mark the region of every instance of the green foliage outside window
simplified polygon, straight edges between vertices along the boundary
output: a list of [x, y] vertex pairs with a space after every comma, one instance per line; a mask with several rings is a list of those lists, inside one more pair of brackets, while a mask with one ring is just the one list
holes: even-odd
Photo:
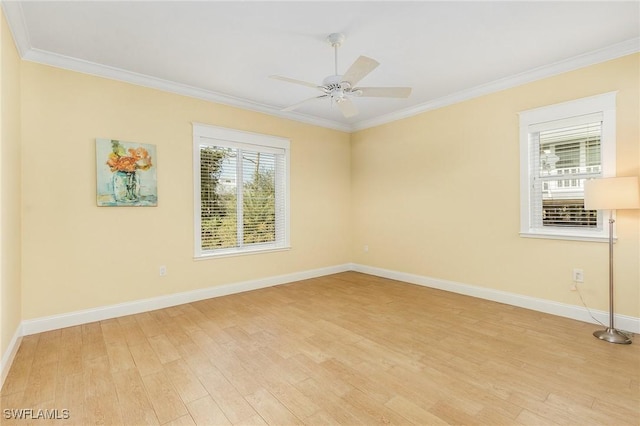
[[[275, 181], [274, 164], [274, 155], [249, 152], [244, 153], [234, 149], [214, 147], [205, 147], [200, 149], [201, 163], [201, 224], [202, 250], [208, 250], [237, 247], [242, 244], [255, 244], [275, 241], [276, 235]], [[239, 152], [242, 156], [242, 176], [237, 176], [237, 164]], [[238, 189], [242, 190], [242, 209], [238, 212]], [[238, 236], [238, 220], [240, 214], [242, 224], [242, 235]]]

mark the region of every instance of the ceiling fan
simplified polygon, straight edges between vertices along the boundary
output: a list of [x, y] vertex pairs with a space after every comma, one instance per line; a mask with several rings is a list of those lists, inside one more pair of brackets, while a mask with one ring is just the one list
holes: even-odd
[[407, 98], [413, 90], [409, 87], [356, 87], [357, 84], [380, 64], [375, 60], [365, 56], [360, 56], [351, 66], [344, 75], [338, 75], [338, 49], [344, 41], [345, 37], [343, 33], [331, 33], [326, 40], [334, 48], [335, 64], [335, 74], [326, 77], [320, 85], [287, 77], [273, 75], [269, 77], [287, 82], [311, 87], [320, 90], [324, 94], [307, 99], [283, 109], [281, 111], [291, 111], [310, 101], [328, 98], [331, 102], [336, 104], [344, 116], [348, 118], [357, 115], [358, 111], [352, 101], [353, 97], [372, 97]]

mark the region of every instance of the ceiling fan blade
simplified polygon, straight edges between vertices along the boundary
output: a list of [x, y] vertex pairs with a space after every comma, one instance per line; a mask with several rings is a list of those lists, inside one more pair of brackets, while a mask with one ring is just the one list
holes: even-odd
[[363, 78], [376, 68], [380, 64], [375, 60], [365, 56], [360, 56], [351, 66], [343, 76], [343, 81], [349, 82], [352, 88]]
[[402, 98], [408, 98], [413, 88], [407, 87], [361, 87], [353, 89], [353, 91], [357, 96], [364, 97], [379, 97]]
[[320, 87], [316, 84], [304, 81], [282, 76], [274, 75], [272, 75], [268, 77], [275, 79], [291, 83], [302, 85], [309, 87], [315, 88], [319, 88]]
[[328, 95], [324, 94], [326, 95], [322, 95], [315, 97], [309, 98], [297, 103], [287, 107], [283, 109], [280, 110], [284, 112], [287, 111], [291, 111], [298, 108], [299, 107], [308, 102], [316, 99], [320, 99], [328, 97]]
[[345, 98], [336, 102], [338, 107], [342, 113], [346, 118], [352, 117], [358, 114], [358, 111], [354, 104], [350, 99]]

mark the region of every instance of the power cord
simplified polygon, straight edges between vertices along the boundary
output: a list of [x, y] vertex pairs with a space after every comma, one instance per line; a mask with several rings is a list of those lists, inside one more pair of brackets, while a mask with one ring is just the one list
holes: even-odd
[[[586, 309], [588, 313], [595, 322], [606, 328], [608, 327], [608, 326], [604, 324], [596, 318], [594, 316], [587, 305], [580, 291], [580, 286], [576, 285], [575, 288], [583, 305]], [[634, 336], [634, 333], [616, 329], [616, 330], [630, 339]]]
[[608, 327], [596, 318], [594, 316], [592, 313], [584, 300], [580, 290], [580, 286], [576, 285], [575, 287], [581, 301], [583, 305], [586, 309], [591, 318], [599, 324], [603, 326], [604, 327]]

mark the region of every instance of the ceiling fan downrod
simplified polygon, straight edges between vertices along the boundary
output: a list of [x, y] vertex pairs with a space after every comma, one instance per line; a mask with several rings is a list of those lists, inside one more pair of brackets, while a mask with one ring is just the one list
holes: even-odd
[[345, 37], [343, 33], [333, 33], [327, 36], [326, 40], [334, 49], [334, 75], [338, 75], [338, 49], [344, 41]]

